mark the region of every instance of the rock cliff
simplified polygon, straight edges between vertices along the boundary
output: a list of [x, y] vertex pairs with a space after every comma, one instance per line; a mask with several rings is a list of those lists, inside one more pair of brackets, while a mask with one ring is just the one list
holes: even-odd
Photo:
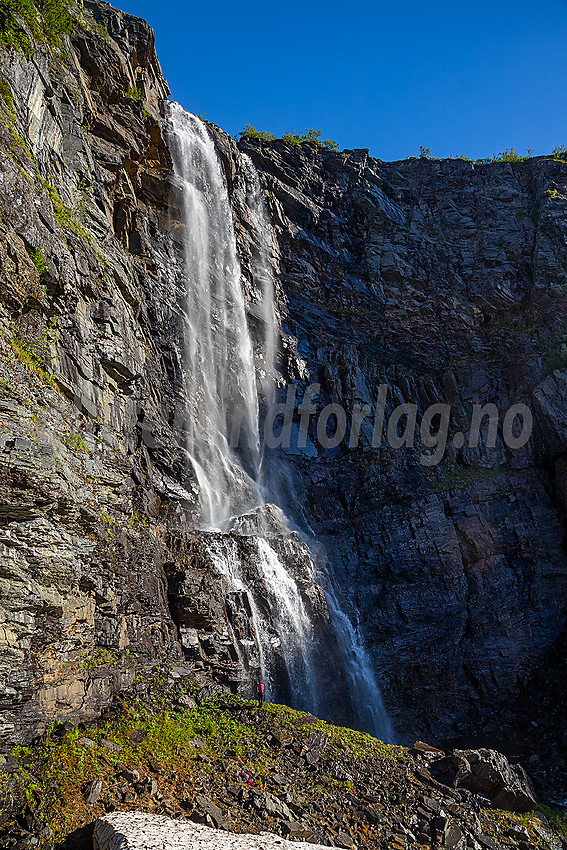
[[[427, 733], [441, 740], [471, 729], [498, 732], [510, 702], [519, 698], [560, 638], [567, 611], [567, 558], [564, 552], [566, 319], [567, 163], [550, 157], [478, 165], [461, 160], [380, 162], [363, 150], [332, 152], [313, 145], [235, 141], [210, 124], [231, 195], [251, 328], [259, 324], [252, 261], [255, 249], [241, 182], [239, 147], [253, 159], [264, 187], [273, 230], [278, 309], [281, 319], [281, 397], [286, 381], [295, 383], [299, 397], [312, 382], [320, 385], [314, 407], [375, 403], [381, 383], [387, 386], [386, 413], [401, 403], [416, 404], [420, 413], [435, 402], [451, 404], [450, 438], [440, 465], [420, 464], [420, 449], [372, 445], [372, 432], [363, 424], [358, 445], [321, 449], [311, 425], [304, 448], [273, 452], [273, 467], [288, 476], [287, 510], [323, 543], [338, 586], [360, 623], [399, 734]], [[41, 43], [30, 58], [13, 47], [0, 46], [0, 280], [0, 559], [2, 595], [1, 705], [3, 741], [30, 740], [54, 717], [92, 720], [123, 690], [142, 690], [160, 664], [175, 665], [176, 675], [246, 691], [255, 665], [243, 662], [241, 637], [250, 642], [240, 604], [231, 607], [226, 585], [203, 556], [204, 537], [192, 528], [200, 496], [184, 450], [184, 295], [181, 270], [183, 228], [163, 123], [163, 103], [168, 95], [148, 25], [101, 2], [86, 1], [60, 50]], [[507, 449], [500, 425], [494, 448], [487, 447], [487, 427], [482, 427], [479, 447], [453, 447], [452, 435], [469, 430], [473, 403], [495, 403], [502, 412], [518, 401], [533, 405], [534, 435], [522, 449]]]
[[[564, 547], [564, 378], [566, 198], [567, 163], [547, 156], [514, 163], [416, 159], [388, 164], [369, 157], [367, 151], [326, 152], [316, 146], [250, 142], [244, 146], [261, 170], [275, 227], [284, 308], [282, 371], [299, 387], [320, 383], [316, 407], [337, 402], [350, 413], [355, 405], [375, 404], [381, 383], [386, 387], [386, 419], [398, 404], [416, 404], [419, 416], [434, 403], [452, 406], [447, 449], [439, 465], [423, 465], [423, 446], [394, 450], [385, 442], [372, 446], [372, 431], [362, 429], [358, 446], [321, 451], [312, 427], [304, 449], [290, 449], [286, 463], [295, 469], [297, 508], [326, 547], [341, 583], [357, 607], [398, 729], [421, 729], [441, 739], [472, 725], [496, 732], [505, 705], [520, 693], [561, 633], [565, 622], [566, 561]], [[532, 437], [522, 449], [508, 450], [501, 434], [505, 410], [519, 401], [530, 405], [535, 417]], [[501, 418], [494, 447], [489, 448], [486, 420], [477, 446], [453, 446], [452, 435], [470, 432], [473, 404], [496, 404]]]

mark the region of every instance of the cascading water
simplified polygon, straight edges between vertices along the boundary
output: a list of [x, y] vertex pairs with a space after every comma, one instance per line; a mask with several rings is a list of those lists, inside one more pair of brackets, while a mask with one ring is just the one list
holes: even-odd
[[[262, 504], [257, 481], [261, 460], [258, 424], [258, 405], [253, 350], [248, 330], [231, 210], [213, 142], [202, 121], [184, 110], [177, 104], [171, 104], [169, 115], [169, 141], [177, 179], [180, 185], [185, 223], [184, 256], [187, 285], [186, 384], [190, 408], [188, 420], [187, 446], [201, 494], [201, 526], [217, 529], [226, 519]], [[239, 445], [240, 457], [231, 449], [231, 445]]]
[[312, 710], [317, 710], [317, 696], [316, 677], [311, 650], [314, 638], [312, 626], [296, 581], [289, 574], [275, 551], [265, 539], [259, 538], [257, 543], [259, 564], [264, 579], [267, 599], [269, 600], [275, 627], [283, 649], [288, 646], [293, 647], [293, 651], [286, 654], [286, 663], [293, 703], [297, 705], [304, 703], [306, 694], [310, 696]]
[[266, 212], [262, 190], [257, 172], [250, 158], [245, 154], [241, 154], [242, 171], [245, 179], [246, 195], [245, 200], [251, 215], [256, 249], [251, 259], [252, 274], [262, 296], [259, 312], [263, 325], [263, 344], [259, 371], [262, 394], [266, 406], [274, 402], [275, 394], [275, 364], [277, 341], [277, 318], [275, 314], [273, 264], [271, 253], [272, 241], [271, 226]]
[[[256, 170], [248, 156], [239, 157], [255, 247], [251, 267], [256, 291], [261, 295], [255, 314], [262, 326], [262, 350], [255, 355], [248, 327], [231, 207], [213, 141], [204, 123], [175, 104], [169, 105], [168, 138], [184, 213], [184, 258], [187, 287], [186, 383], [189, 402], [187, 449], [201, 495], [200, 529], [234, 530], [254, 542], [254, 566], [262, 593], [260, 605], [247, 578], [234, 541], [226, 534], [208, 538], [206, 545], [210, 558], [233, 592], [247, 595], [258, 644], [261, 674], [274, 693], [278, 691], [278, 680], [284, 672], [291, 704], [317, 712], [325, 683], [320, 669], [322, 653], [299, 585], [262, 529], [262, 520], [270, 490], [265, 471], [259, 433], [260, 400], [266, 408], [274, 399], [277, 325], [274, 303], [274, 281], [271, 254], [271, 231]], [[344, 656], [344, 700], [350, 701], [357, 724], [389, 741], [392, 736], [380, 695], [358, 635], [348, 617], [341, 610], [334, 593], [327, 588], [326, 610], [332, 615], [337, 654]], [[313, 562], [306, 546], [298, 542], [295, 547], [303, 546], [308, 567], [305, 582], [315, 582]], [[336, 660], [325, 659], [331, 671]], [[285, 671], [278, 661], [283, 658]]]
[[269, 623], [255, 599], [255, 594], [243, 579], [241, 559], [235, 541], [227, 538], [207, 542], [207, 551], [218, 572], [224, 576], [232, 590], [246, 592], [257, 637], [261, 676], [271, 694], [279, 691], [277, 657], [281, 651], [285, 658], [286, 675], [289, 687], [289, 698], [295, 706], [311, 710], [316, 710], [318, 686], [312, 651], [314, 639], [313, 627], [297, 583], [285, 568], [280, 558], [267, 540], [257, 536], [254, 540], [255, 555], [254, 560], [262, 585], [262, 595], [269, 605], [270, 613]]

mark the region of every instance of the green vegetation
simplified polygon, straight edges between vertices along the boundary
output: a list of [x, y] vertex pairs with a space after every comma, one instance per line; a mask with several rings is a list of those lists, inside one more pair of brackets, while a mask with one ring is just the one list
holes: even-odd
[[555, 159], [564, 161], [567, 160], [567, 145], [558, 145], [553, 149], [552, 154]]
[[[519, 154], [514, 146], [499, 153], [495, 153], [492, 158], [482, 158], [474, 160], [468, 156], [462, 155], [451, 155], [445, 159], [458, 159], [479, 165], [497, 162], [520, 162], [525, 161], [533, 157], [533, 150], [529, 148], [525, 157]], [[442, 158], [434, 156], [429, 147], [420, 146], [420, 150], [419, 155], [414, 154], [406, 158], [408, 159], [424, 159], [437, 161]]]
[[[337, 141], [329, 139], [321, 139], [321, 131], [309, 128], [302, 133], [298, 134], [287, 132], [283, 135], [282, 140], [294, 146], [300, 147], [305, 144], [313, 144], [320, 148], [338, 151], [339, 146]], [[241, 140], [252, 139], [269, 142], [276, 140], [276, 136], [268, 131], [259, 131], [248, 124], [239, 135]]]
[[319, 147], [337, 151], [339, 148], [338, 142], [330, 139], [321, 140], [321, 130], [317, 131], [312, 128], [310, 129], [306, 129], [303, 134], [299, 134], [285, 133], [282, 140], [292, 145], [301, 146], [304, 144], [313, 144]]
[[46, 384], [56, 387], [56, 383], [49, 371], [51, 360], [48, 353], [46, 336], [42, 335], [41, 339], [35, 341], [15, 336], [11, 340], [11, 345], [17, 359], [25, 365], [28, 369], [39, 377]]
[[420, 145], [420, 149], [419, 158], [422, 159], [429, 159], [436, 160], [439, 158], [433, 156], [430, 148]]
[[0, 98], [3, 103], [7, 113], [12, 120], [14, 119], [16, 114], [13, 96], [10, 86], [6, 80], [0, 78]]
[[75, 452], [91, 454], [90, 451], [86, 443], [81, 434], [71, 431], [67, 434], [63, 435], [62, 440], [68, 448]]
[[[445, 472], [444, 477], [435, 484], [432, 488], [432, 492], [437, 493], [442, 493], [454, 489], [459, 489], [474, 483], [496, 478], [504, 474], [502, 469], [498, 468], [489, 468], [474, 466], [464, 466], [453, 464]], [[450, 444], [450, 436], [447, 443]]]
[[0, 119], [12, 136], [13, 142], [8, 155], [10, 155], [26, 179], [31, 182], [31, 178], [23, 169], [15, 156], [16, 149], [21, 151], [32, 166], [36, 177], [45, 189], [52, 204], [54, 215], [61, 228], [70, 230], [76, 234], [88, 240], [91, 244], [99, 261], [104, 265], [104, 260], [95, 247], [92, 238], [80, 223], [73, 211], [65, 204], [52, 184], [40, 172], [38, 164], [33, 154], [30, 150], [22, 136], [18, 133], [14, 125], [12, 116], [8, 119], [0, 114]]
[[[284, 706], [267, 705], [258, 713], [256, 703], [229, 696], [207, 701], [195, 709], [172, 708], [175, 698], [194, 689], [192, 685], [168, 686], [167, 675], [158, 678], [153, 696], [149, 702], [125, 703], [111, 720], [86, 732], [72, 731], [59, 740], [52, 729], [43, 744], [36, 748], [16, 747], [12, 754], [18, 759], [23, 779], [23, 795], [38, 821], [38, 827], [50, 829], [51, 837], [40, 839], [39, 847], [58, 845], [70, 832], [93, 820], [93, 808], [85, 803], [84, 789], [94, 780], [101, 779], [106, 789], [116, 785], [116, 771], [125, 768], [138, 771], [142, 777], [148, 775], [150, 760], [157, 760], [160, 765], [160, 791], [183, 789], [199, 784], [199, 776], [206, 772], [214, 781], [215, 774], [222, 778], [222, 761], [229, 758], [254, 779], [256, 788], [266, 788], [266, 782], [280, 768], [278, 751], [270, 745], [270, 731], [279, 730], [278, 734], [306, 738], [316, 729], [329, 735], [328, 753], [336, 758], [344, 758], [345, 754], [365, 760], [394, 760], [404, 751], [399, 747], [385, 745], [367, 735], [330, 725]], [[82, 663], [86, 670], [117, 662], [119, 653], [103, 649]], [[313, 790], [315, 781], [307, 771], [300, 779], [303, 793]], [[348, 790], [353, 786], [348, 780], [328, 779], [331, 786]], [[117, 746], [115, 750], [104, 745], [103, 740]], [[138, 733], [137, 743], [132, 742], [133, 731]], [[93, 744], [85, 743], [87, 737]]]
[[131, 86], [125, 91], [124, 96], [125, 97], [139, 102], [143, 100], [143, 94], [140, 88], [136, 86]]
[[39, 274], [41, 275], [47, 270], [48, 266], [48, 262], [41, 249], [35, 249], [29, 245], [26, 245], [26, 249], [28, 254], [30, 258], [34, 264]]
[[[336, 835], [336, 820], [329, 822], [327, 811], [338, 813], [345, 798], [364, 810], [367, 787], [359, 786], [349, 773], [349, 764], [368, 777], [376, 793], [407, 818], [409, 797], [424, 792], [420, 777], [406, 771], [414, 765], [403, 747], [386, 745], [368, 735], [327, 723], [283, 705], [267, 704], [260, 711], [252, 701], [224, 694], [184, 708], [181, 696], [196, 695], [200, 685], [184, 680], [173, 681], [167, 670], [162, 670], [150, 684], [150, 695], [140, 700], [117, 702], [109, 717], [85, 731], [73, 730], [64, 735], [53, 725], [36, 747], [15, 747], [12, 753], [19, 763], [21, 782], [18, 792], [20, 810], [13, 813], [18, 820], [33, 817], [40, 850], [67, 846], [64, 839], [107, 810], [135, 808], [185, 818], [194, 807], [193, 793], [206, 789], [212, 800], [220, 799], [225, 806], [227, 791], [234, 802], [227, 814], [230, 831], [254, 831], [258, 825], [269, 828], [272, 821], [264, 816], [250, 829], [250, 808], [236, 805], [249, 795], [248, 784], [254, 785], [254, 795], [283, 785], [302, 809], [313, 803], [312, 815], [327, 834]], [[520, 814], [486, 809], [482, 832], [496, 840], [509, 826], [526, 825], [534, 847], [544, 847], [536, 828], [541, 819], [537, 813]], [[87, 671], [118, 664], [126, 653], [101, 647], [81, 659], [80, 668]], [[324, 752], [323, 769], [307, 770], [301, 757], [312, 748]], [[542, 806], [542, 811], [558, 832], [565, 834], [566, 816]], [[94, 780], [102, 781], [101, 797], [90, 805], [86, 799]], [[358, 823], [359, 836], [368, 839], [362, 846], [372, 846], [372, 827]], [[122, 795], [128, 786], [136, 792], [128, 798]], [[142, 682], [143, 674], [139, 672], [135, 682]]]
[[40, 14], [45, 22], [44, 33], [50, 45], [54, 47], [61, 47], [63, 35], [69, 35], [73, 32], [74, 21], [67, 8], [61, 0], [37, 0], [38, 7]]
[[95, 21], [93, 29], [95, 33], [102, 37], [105, 41], [110, 42], [111, 40], [110, 36], [106, 27], [102, 22]]
[[109, 514], [103, 509], [99, 518], [106, 524], [105, 534], [109, 540], [115, 539], [124, 534], [128, 537], [135, 538], [147, 532], [149, 528], [149, 524], [147, 518], [139, 512], [135, 511], [127, 518], [121, 517], [117, 519]]
[[61, 48], [64, 36], [72, 33], [74, 22], [63, 0], [36, 0], [35, 4], [30, 0], [4, 0], [0, 6], [0, 39], [5, 45], [14, 47], [30, 58], [33, 53], [35, 44], [48, 44], [52, 47]]
[[546, 355], [544, 359], [544, 363], [545, 375], [549, 374], [558, 369], [564, 369], [567, 365], [567, 342], [559, 342], [556, 346], [551, 349]]
[[121, 661], [121, 656], [118, 651], [101, 647], [85, 656], [81, 660], [80, 667], [88, 671], [99, 669], [103, 667], [114, 667]]
[[560, 200], [567, 200], [567, 197], [563, 195], [556, 189], [552, 189], [550, 190], [546, 190], [542, 193], [544, 198], [550, 198]]
[[9, 340], [15, 356], [32, 372], [38, 376], [43, 382], [57, 389], [57, 385], [49, 370], [54, 358], [50, 355], [50, 345], [56, 341], [57, 337], [56, 323], [57, 319], [53, 317], [46, 328], [38, 336], [34, 337], [16, 334]]
[[493, 161], [511, 162], [524, 161], [532, 157], [533, 153], [533, 149], [528, 149], [526, 156], [523, 156], [518, 153], [515, 147], [512, 147], [497, 154], [495, 153], [493, 157]]
[[254, 139], [262, 141], [273, 141], [277, 138], [275, 135], [267, 131], [260, 131], [256, 129], [249, 124], [247, 124], [241, 132], [240, 135], [240, 139]]
[[129, 518], [127, 522], [127, 528], [132, 529], [138, 530], [148, 528], [148, 522], [145, 516], [135, 511], [134, 511]]
[[567, 813], [557, 811], [545, 805], [540, 806], [542, 812], [548, 819], [554, 829], [562, 838], [567, 839]]

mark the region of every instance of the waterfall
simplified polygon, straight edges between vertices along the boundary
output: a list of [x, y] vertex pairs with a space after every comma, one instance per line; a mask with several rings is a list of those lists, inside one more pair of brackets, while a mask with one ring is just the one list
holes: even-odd
[[339, 645], [342, 646], [345, 659], [345, 668], [349, 682], [350, 692], [355, 695], [353, 701], [353, 711], [359, 728], [372, 733], [385, 742], [395, 741], [394, 731], [383, 702], [382, 696], [369, 662], [368, 655], [361, 637], [359, 625], [354, 625], [351, 620], [341, 609], [334, 589], [325, 581], [325, 591], [330, 610], [332, 614], [335, 631], [339, 636]]
[[213, 539], [207, 543], [207, 551], [218, 572], [224, 576], [232, 590], [246, 593], [258, 642], [261, 678], [271, 694], [279, 691], [278, 672], [275, 649], [284, 653], [290, 699], [296, 707], [312, 711], [317, 709], [318, 682], [313, 662], [312, 648], [314, 639], [313, 627], [297, 583], [287, 570], [276, 552], [265, 538], [258, 537], [254, 539], [255, 551], [255, 562], [262, 585], [263, 594], [270, 607], [270, 623], [262, 611], [250, 586], [244, 580], [242, 574], [242, 564], [235, 541], [227, 537], [221, 542]]
[[261, 186], [257, 171], [248, 155], [241, 154], [242, 169], [245, 179], [245, 201], [251, 215], [255, 245], [255, 252], [251, 259], [251, 267], [254, 280], [259, 284], [259, 290], [262, 296], [258, 311], [263, 325], [263, 346], [261, 354], [260, 376], [264, 400], [267, 406], [275, 401], [275, 365], [278, 323], [275, 312], [272, 250], [272, 229], [266, 210]]
[[[205, 536], [205, 547], [216, 570], [223, 575], [231, 591], [246, 595], [257, 640], [260, 672], [271, 693], [281, 692], [281, 677], [286, 679], [286, 692], [293, 707], [340, 716], [332, 702], [342, 699], [358, 726], [389, 740], [393, 739], [380, 694], [357, 630], [341, 609], [333, 591], [317, 588], [312, 553], [296, 536], [290, 544], [291, 550], [278, 553], [274, 539], [289, 538], [289, 529], [282, 512], [265, 502], [274, 500], [267, 475], [259, 436], [260, 408], [269, 406], [275, 398], [278, 326], [275, 312], [271, 230], [258, 175], [251, 160], [243, 154], [239, 157], [253, 245], [251, 268], [258, 303], [249, 305], [261, 330], [255, 352], [250, 334], [230, 201], [212, 138], [203, 122], [174, 103], [169, 106], [167, 134], [184, 224], [183, 258], [186, 287], [186, 383], [188, 402], [187, 450], [201, 497], [200, 529], [224, 532]], [[331, 619], [336, 656], [326, 657], [313, 627], [318, 592]], [[302, 562], [303, 577], [293, 576], [287, 555]], [[238, 549], [247, 539], [246, 559]], [[313, 598], [306, 604], [308, 586]]]
[[273, 614], [274, 624], [283, 649], [290, 645], [293, 649], [291, 653], [286, 653], [286, 664], [294, 706], [305, 704], [306, 694], [311, 698], [311, 710], [317, 711], [317, 697], [316, 677], [311, 650], [314, 638], [312, 625], [308, 615], [297, 583], [287, 571], [276, 553], [267, 540], [259, 538], [257, 542], [259, 563], [265, 583], [267, 597]]
[[[218, 528], [227, 519], [262, 503], [257, 483], [261, 460], [258, 421], [258, 401], [252, 345], [248, 331], [231, 209], [213, 142], [203, 122], [173, 103], [169, 113], [169, 140], [177, 181], [181, 189], [185, 227], [184, 258], [187, 287], [186, 382], [190, 408], [188, 420], [187, 447], [201, 494], [201, 527]], [[236, 455], [233, 445], [239, 445], [240, 457]]]

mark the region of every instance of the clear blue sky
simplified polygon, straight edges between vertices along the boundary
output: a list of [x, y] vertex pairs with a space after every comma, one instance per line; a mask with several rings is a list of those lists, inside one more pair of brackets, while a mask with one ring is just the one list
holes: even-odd
[[531, 147], [535, 154], [549, 153], [556, 144], [567, 144], [567, 0], [443, 2], [335, 2], [331, 0], [280, 3], [252, 0], [248, 2], [156, 0], [113, 0], [113, 4], [146, 19], [155, 28], [158, 53], [174, 98], [191, 112], [200, 113], [233, 135], [249, 123], [277, 134], [312, 127], [337, 140], [341, 148], [368, 147], [372, 155], [385, 159], [400, 159], [419, 151], [420, 144], [430, 148], [434, 155], [466, 154], [475, 158], [488, 156], [514, 145], [522, 154]]

